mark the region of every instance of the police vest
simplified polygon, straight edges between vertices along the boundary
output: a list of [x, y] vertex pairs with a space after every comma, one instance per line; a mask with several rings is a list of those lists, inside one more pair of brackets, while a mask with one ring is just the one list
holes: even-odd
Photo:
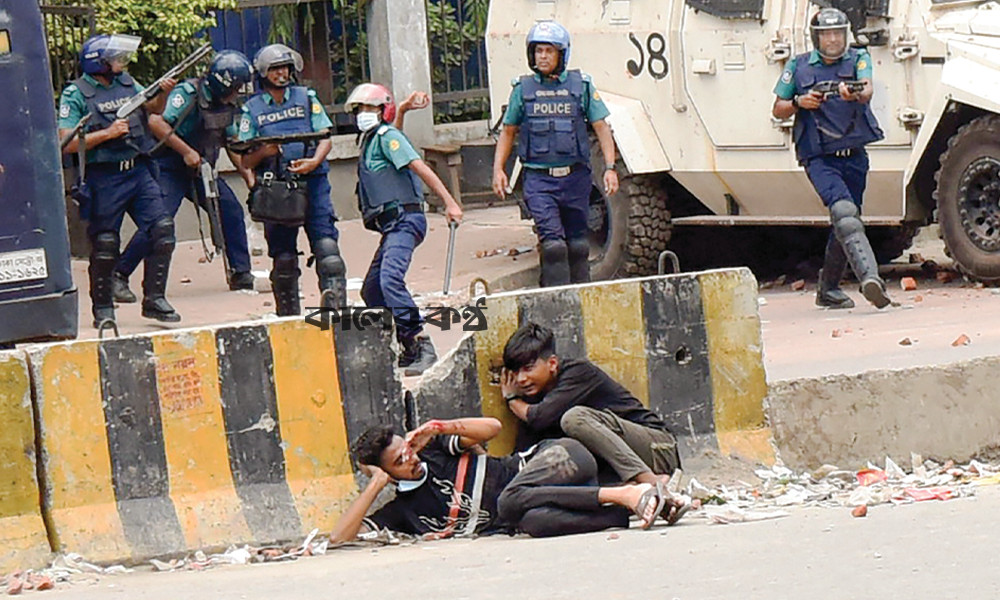
[[518, 152], [522, 162], [559, 165], [589, 163], [590, 148], [586, 122], [583, 111], [584, 82], [580, 70], [569, 70], [565, 79], [556, 86], [544, 86], [529, 74], [520, 78], [521, 93], [524, 103], [524, 119], [521, 125]]
[[194, 81], [197, 91], [197, 101], [198, 121], [191, 134], [193, 145], [198, 151], [201, 156], [211, 164], [214, 164], [218, 157], [220, 149], [226, 145], [228, 127], [232, 125], [240, 110], [236, 105], [220, 103], [216, 104], [209, 100], [203, 91], [205, 84], [203, 79]]
[[[88, 131], [104, 130], [117, 120], [116, 111], [136, 94], [135, 83], [128, 73], [120, 73], [116, 78], [120, 85], [114, 85], [110, 88], [95, 86], [82, 77], [73, 81], [84, 97], [91, 119], [88, 124]], [[129, 134], [107, 141], [92, 149], [88, 160], [93, 163], [117, 162], [130, 159], [150, 151], [154, 145], [154, 141], [145, 124], [146, 114], [144, 109], [138, 109], [128, 118]]]
[[368, 168], [366, 159], [367, 151], [373, 143], [381, 143], [381, 137], [387, 132], [396, 129], [388, 125], [381, 125], [374, 133], [367, 135], [363, 143], [358, 163], [358, 180], [357, 193], [363, 220], [366, 224], [383, 212], [390, 203], [401, 205], [419, 205], [422, 200], [422, 189], [417, 176], [408, 167], [400, 171], [391, 165], [378, 171], [373, 171]]
[[[869, 104], [865, 103], [844, 101], [838, 94], [828, 98], [815, 110], [797, 110], [793, 133], [798, 161], [802, 163], [812, 158], [841, 150], [861, 148], [884, 137]], [[825, 81], [846, 81], [856, 79], [856, 66], [859, 53], [854, 49], [849, 49], [848, 53], [842, 60], [829, 65], [824, 62], [809, 64], [809, 53], [802, 54], [797, 57], [794, 78], [795, 94], [806, 94], [815, 84]]]
[[[290, 86], [285, 89], [285, 101], [281, 104], [267, 101], [268, 92], [264, 91], [257, 93], [247, 101], [246, 108], [260, 137], [301, 133], [309, 133], [313, 131], [311, 118], [312, 98], [307, 88], [302, 86]], [[279, 171], [284, 172], [291, 161], [311, 156], [315, 153], [315, 147], [308, 155], [306, 144], [301, 141], [281, 145], [281, 150]], [[274, 170], [276, 161], [264, 160], [258, 168], [258, 172]], [[324, 174], [328, 172], [328, 163], [324, 160], [310, 175]]]

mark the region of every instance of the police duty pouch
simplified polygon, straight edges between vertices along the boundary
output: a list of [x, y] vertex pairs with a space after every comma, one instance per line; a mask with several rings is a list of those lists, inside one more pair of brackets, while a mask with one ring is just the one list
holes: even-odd
[[305, 223], [308, 201], [308, 195], [305, 183], [294, 178], [284, 179], [275, 178], [273, 172], [265, 172], [251, 191], [248, 201], [248, 208], [252, 221], [268, 223], [275, 223], [288, 226], [299, 226]]

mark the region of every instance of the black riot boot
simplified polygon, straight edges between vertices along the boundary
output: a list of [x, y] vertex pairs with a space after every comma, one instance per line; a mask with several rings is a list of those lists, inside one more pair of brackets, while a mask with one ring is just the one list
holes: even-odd
[[849, 309], [855, 306], [855, 302], [840, 289], [840, 283], [843, 278], [847, 265], [847, 258], [842, 246], [835, 236], [831, 234], [827, 243], [823, 268], [819, 271], [819, 283], [816, 298], [816, 305], [823, 307], [835, 309]]
[[421, 334], [410, 338], [402, 340], [404, 351], [404, 356], [408, 355], [412, 357], [411, 362], [404, 367], [404, 375], [409, 376], [415, 376], [421, 374], [435, 364], [437, 360], [436, 350], [430, 338], [427, 335]]
[[340, 254], [337, 242], [331, 238], [320, 238], [314, 245], [313, 251], [318, 279], [319, 290], [321, 294], [321, 307], [326, 308], [339, 308], [347, 306], [346, 274], [346, 266]]
[[564, 240], [548, 240], [541, 242], [540, 261], [540, 287], [549, 287], [566, 285], [570, 283], [570, 269], [568, 257], [568, 246]]
[[843, 248], [849, 263], [857, 278], [861, 282], [860, 291], [869, 302], [881, 310], [892, 302], [886, 292], [885, 284], [878, 274], [878, 265], [869, 241], [865, 234], [863, 224], [859, 217], [859, 211], [851, 200], [840, 200], [832, 204], [830, 209], [835, 235]]
[[571, 283], [586, 283], [591, 281], [590, 274], [589, 256], [590, 246], [587, 238], [576, 238], [567, 241], [568, 259]]
[[301, 313], [299, 294], [299, 280], [300, 272], [298, 268], [298, 256], [287, 252], [274, 258], [272, 271], [270, 275], [277, 316], [295, 316]]
[[141, 315], [146, 318], [150, 318], [163, 322], [179, 322], [181, 317], [165, 298], [165, 293], [169, 271], [170, 263], [175, 244], [173, 219], [163, 218], [155, 224], [152, 231], [153, 249], [151, 253], [144, 258], [143, 299], [141, 307]]
[[115, 322], [115, 311], [113, 301], [113, 271], [118, 259], [119, 245], [120, 241], [116, 232], [104, 232], [96, 235], [92, 241], [92, 247], [88, 270], [93, 315], [94, 319], [93, 324], [94, 328], [100, 329], [104, 321]]
[[134, 293], [130, 290], [129, 286], [128, 279], [125, 275], [115, 271], [112, 276], [112, 281], [113, 297], [115, 302], [124, 303], [136, 303], [138, 300]]

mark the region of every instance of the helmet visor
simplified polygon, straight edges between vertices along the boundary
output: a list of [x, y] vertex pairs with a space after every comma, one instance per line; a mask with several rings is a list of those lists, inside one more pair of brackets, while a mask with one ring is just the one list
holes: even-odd
[[116, 34], [111, 36], [107, 46], [104, 51], [102, 58], [110, 64], [115, 64], [123, 67], [131, 61], [141, 43], [141, 37], [122, 34]]

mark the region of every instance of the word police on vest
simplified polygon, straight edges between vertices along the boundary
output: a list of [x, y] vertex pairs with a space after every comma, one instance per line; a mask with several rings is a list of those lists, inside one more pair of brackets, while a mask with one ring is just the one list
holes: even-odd
[[258, 126], [263, 125], [266, 123], [274, 123], [290, 119], [298, 119], [305, 118], [306, 114], [306, 108], [301, 106], [296, 106], [279, 111], [265, 114], [257, 116]]
[[567, 102], [565, 103], [536, 103], [532, 105], [532, 114], [570, 115], [573, 114], [574, 107], [572, 103]]
[[98, 103], [98, 110], [102, 113], [109, 113], [114, 112], [129, 101], [131, 97], [124, 97], [116, 100]]

